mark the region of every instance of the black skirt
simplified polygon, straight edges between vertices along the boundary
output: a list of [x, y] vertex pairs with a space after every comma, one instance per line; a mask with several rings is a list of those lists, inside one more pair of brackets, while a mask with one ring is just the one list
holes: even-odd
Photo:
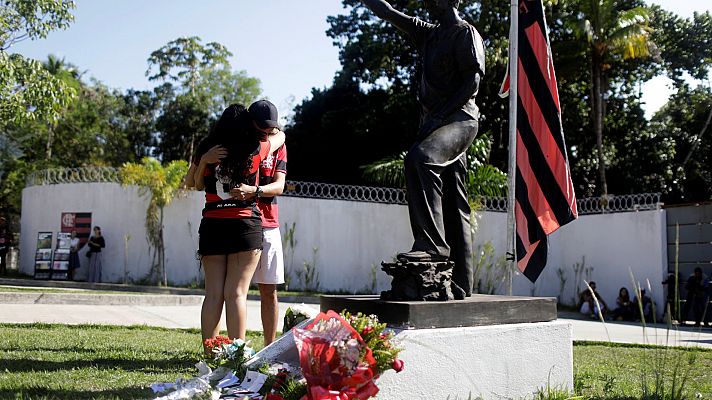
[[239, 219], [241, 218], [203, 218], [199, 230], [199, 247], [198, 252], [201, 256], [214, 255], [224, 255], [253, 250], [262, 249], [263, 236], [261, 219], [251, 218]]

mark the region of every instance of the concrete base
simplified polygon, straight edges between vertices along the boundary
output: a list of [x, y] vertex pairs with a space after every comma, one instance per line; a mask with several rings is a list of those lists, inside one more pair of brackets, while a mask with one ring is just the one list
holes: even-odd
[[554, 321], [549, 322], [454, 328], [404, 330], [397, 333], [396, 338], [404, 348], [400, 357], [405, 361], [405, 369], [399, 373], [387, 371], [376, 383], [380, 389], [377, 398], [390, 400], [435, 399], [520, 399], [529, 398], [540, 389], [552, 388], [573, 390], [573, 356], [571, 323]]

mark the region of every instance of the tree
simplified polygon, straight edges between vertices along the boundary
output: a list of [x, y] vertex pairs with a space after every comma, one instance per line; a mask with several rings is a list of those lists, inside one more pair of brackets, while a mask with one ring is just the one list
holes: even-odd
[[177, 193], [188, 170], [188, 165], [186, 161], [182, 160], [173, 161], [164, 166], [155, 158], [145, 157], [141, 164], [133, 163], [127, 163], [122, 166], [119, 173], [121, 181], [124, 185], [139, 185], [143, 194], [150, 194], [149, 206], [146, 211], [146, 224], [147, 238], [153, 249], [153, 265], [148, 277], [151, 282], [162, 282], [164, 286], [168, 285], [165, 261], [165, 246], [163, 234], [164, 207], [170, 203]]
[[[481, 197], [505, 197], [507, 193], [507, 175], [492, 165], [487, 164], [491, 147], [491, 137], [480, 135], [473, 143], [467, 151], [468, 160], [467, 167], [468, 172], [466, 185], [468, 194], [472, 200]], [[363, 167], [364, 178], [375, 183], [394, 187], [405, 188], [405, 176], [404, 163], [407, 152], [403, 152], [394, 157], [389, 157]]]
[[[152, 52], [148, 60], [149, 66], [146, 74], [152, 82], [156, 80], [178, 84], [178, 96], [171, 106], [173, 112], [177, 108], [189, 108], [193, 111], [197, 108], [203, 108], [208, 117], [205, 125], [198, 126], [194, 125], [175, 126], [166, 130], [173, 134], [182, 129], [187, 137], [176, 136], [166, 139], [174, 143], [176, 139], [184, 140], [187, 144], [187, 151], [185, 159], [192, 159], [196, 138], [205, 132], [212, 117], [218, 116], [227, 105], [237, 102], [248, 104], [256, 99], [261, 92], [259, 80], [248, 76], [245, 71], [233, 72], [228, 59], [232, 54], [221, 43], [211, 42], [203, 45], [200, 38], [194, 36], [179, 38]], [[176, 116], [167, 116], [164, 110], [164, 122], [175, 120]], [[161, 154], [165, 162], [171, 155], [167, 158]], [[188, 107], [187, 102], [195, 103]]]
[[[290, 147], [290, 176], [296, 179], [362, 184], [364, 180], [362, 165], [378, 166], [378, 173], [396, 180], [375, 180], [381, 184], [393, 185], [399, 183], [400, 154], [415, 142], [421, 108], [417, 101], [419, 64], [416, 51], [411, 42], [391, 25], [375, 17], [356, 0], [344, 0], [343, 5], [350, 8], [347, 14], [327, 18], [331, 27], [327, 33], [339, 48], [342, 67], [330, 88], [312, 91], [313, 98], [296, 107], [293, 125], [288, 128], [287, 140]], [[480, 87], [478, 98], [481, 113], [480, 132], [495, 144], [491, 147], [494, 160], [506, 169], [506, 137], [507, 103], [499, 98], [498, 89], [506, 68], [507, 26], [503, 21], [508, 15], [509, 5], [501, 2], [485, 0], [481, 2], [465, 1], [461, 10], [466, 19], [475, 25], [483, 35], [487, 49], [487, 73]], [[425, 10], [421, 0], [393, 0], [393, 6], [412, 15], [425, 16]], [[348, 143], [349, 151], [335, 151], [330, 147], [336, 134], [342, 143]], [[315, 161], [330, 168], [312, 168]]]
[[161, 104], [157, 91], [149, 91], [129, 89], [123, 94], [118, 94], [119, 109], [117, 114], [113, 123], [116, 128], [124, 132], [128, 145], [129, 152], [123, 162], [137, 162], [145, 157], [150, 156], [156, 145], [156, 122]]
[[684, 83], [678, 92], [670, 98], [667, 104], [657, 112], [651, 121], [651, 134], [664, 138], [672, 142], [675, 149], [674, 157], [664, 161], [671, 171], [671, 177], [668, 191], [664, 191], [666, 198], [685, 202], [704, 201], [712, 199], [712, 137], [709, 133], [712, 110], [712, 89], [701, 86], [693, 89]]
[[652, 40], [660, 51], [662, 68], [664, 67], [669, 77], [675, 81], [678, 87], [683, 83], [683, 73], [687, 71], [694, 79], [705, 80], [710, 72], [710, 66], [712, 66], [712, 46], [708, 45], [712, 42], [712, 16], [711, 12], [695, 13], [692, 19], [682, 18], [657, 6], [651, 6], [651, 24], [655, 28], [652, 33]]
[[74, 91], [57, 78], [53, 77], [38, 61], [26, 58], [18, 54], [8, 54], [7, 50], [20, 41], [44, 38], [53, 30], [66, 28], [73, 20], [72, 10], [75, 6], [73, 1], [59, 0], [8, 0], [3, 2], [0, 12], [0, 127], [10, 124], [21, 124], [31, 120], [51, 121], [59, 117], [60, 111], [70, 102], [74, 95]]
[[154, 156], [160, 157], [163, 162], [167, 162], [180, 159], [185, 160], [192, 159], [193, 144], [196, 138], [206, 136], [210, 126], [214, 119], [209, 113], [206, 104], [187, 94], [180, 94], [164, 105], [156, 121], [156, 128], [160, 138], [154, 150]]
[[592, 92], [591, 101], [591, 113], [598, 157], [598, 168], [602, 195], [606, 196], [608, 192], [606, 179], [603, 140], [605, 105], [604, 95], [608, 89], [609, 78], [606, 72], [614, 61], [647, 57], [651, 54], [652, 43], [650, 39], [651, 29], [648, 23], [649, 13], [647, 9], [641, 6], [631, 7], [630, 1], [620, 0], [579, 0], [577, 12], [579, 23], [576, 30], [578, 36], [584, 39], [588, 45], [588, 53], [591, 71]]

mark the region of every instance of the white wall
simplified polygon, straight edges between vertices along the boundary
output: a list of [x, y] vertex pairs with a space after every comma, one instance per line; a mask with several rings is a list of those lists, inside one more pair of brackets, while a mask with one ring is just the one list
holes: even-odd
[[[380, 269], [380, 261], [391, 261], [397, 252], [411, 249], [412, 239], [406, 206], [398, 205], [289, 197], [281, 197], [279, 201], [282, 235], [286, 226], [295, 225], [297, 244], [290, 269], [292, 287], [303, 286], [295, 274], [307, 262], [312, 263], [313, 248], [319, 248], [315, 261], [321, 290], [328, 291], [366, 291], [373, 286], [372, 272], [375, 266], [377, 291], [388, 289], [390, 280]], [[629, 270], [639, 282], [650, 281], [654, 298], [659, 306], [665, 302], [661, 280], [666, 276], [666, 235], [664, 210], [583, 216], [550, 236], [549, 263], [534, 287], [522, 275], [514, 276], [514, 294], [529, 295], [559, 296], [560, 281], [557, 270], [561, 269], [568, 278], [561, 301], [569, 304], [575, 293], [573, 265], [585, 258], [585, 265], [592, 267], [591, 279], [597, 282], [598, 290], [612, 308], [620, 286], [632, 287]], [[149, 200], [135, 187], [124, 187], [114, 183], [80, 183], [28, 187], [23, 192], [20, 268], [23, 273], [32, 274], [36, 236], [39, 231], [59, 231], [61, 212], [92, 212], [93, 224], [101, 226], [107, 243], [104, 255], [104, 281], [122, 282], [124, 274], [124, 235], [129, 234], [128, 276], [134, 280], [141, 280], [148, 272], [152, 261], [145, 235], [145, 211]], [[200, 278], [199, 264], [195, 257], [203, 198], [202, 192], [187, 192], [174, 200], [165, 210], [165, 227], [166, 259], [169, 281], [178, 284], [187, 284]], [[478, 229], [474, 244], [475, 250], [489, 240], [494, 246], [497, 257], [505, 253], [506, 213], [483, 212], [478, 215]], [[87, 271], [84, 267], [76, 276], [81, 279]], [[285, 259], [288, 265], [290, 260], [288, 251]]]
[[[513, 292], [520, 295], [559, 296], [561, 282], [558, 272], [560, 268], [567, 279], [560, 301], [570, 305], [576, 294], [577, 284], [574, 279], [574, 264], [580, 263], [585, 259], [585, 266], [592, 268], [590, 277], [585, 275], [581, 278], [596, 282], [598, 291], [611, 308], [615, 308], [615, 300], [621, 287], [627, 287], [632, 296], [632, 276], [645, 289], [649, 280], [653, 298], [659, 307], [664, 306], [665, 298], [662, 282], [667, 275], [667, 258], [665, 210], [646, 211], [606, 214], [584, 215], [577, 220], [561, 228], [549, 237], [549, 250], [547, 266], [534, 286], [523, 275], [517, 274], [513, 281]], [[486, 212], [480, 217], [478, 233], [475, 240], [475, 248], [487, 241], [491, 241], [500, 255], [504, 253], [506, 233], [506, 214]], [[582, 281], [577, 283], [581, 290], [585, 287]]]
[[[123, 282], [125, 266], [127, 275], [133, 281], [141, 280], [148, 274], [153, 260], [146, 237], [145, 220], [148, 199], [136, 186], [124, 187], [115, 183], [78, 183], [28, 187], [24, 189], [22, 198], [20, 271], [27, 274], [33, 274], [37, 232], [50, 231], [55, 234], [61, 229], [61, 212], [92, 212], [92, 226], [100, 226], [106, 242], [106, 248], [102, 250], [103, 269], [101, 278], [105, 282]], [[184, 284], [199, 278], [195, 250], [197, 246], [197, 230], [200, 220], [200, 193], [192, 192], [186, 197], [176, 199], [165, 211], [164, 239], [167, 245], [166, 260], [169, 281]], [[81, 268], [75, 274], [75, 279], [86, 279], [86, 267], [85, 246], [80, 255]], [[125, 251], [124, 239], [127, 234], [130, 238], [128, 244], [128, 258]], [[193, 225], [195, 233], [191, 235]]]

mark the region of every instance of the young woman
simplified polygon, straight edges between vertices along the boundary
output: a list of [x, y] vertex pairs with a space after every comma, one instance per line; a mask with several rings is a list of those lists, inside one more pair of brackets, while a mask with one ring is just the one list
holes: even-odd
[[613, 313], [613, 317], [615, 320], [630, 321], [635, 320], [635, 305], [630, 298], [629, 293], [626, 287], [621, 287], [619, 290], [619, 295], [616, 300], [617, 307]]
[[101, 249], [105, 247], [105, 241], [102, 235], [101, 229], [99, 226], [95, 226], [93, 230], [93, 234], [89, 239], [87, 243], [89, 247], [88, 253], [89, 261], [87, 282], [101, 282], [102, 274], [102, 264]]
[[203, 140], [198, 149], [194, 182], [197, 190], [205, 190], [206, 201], [199, 231], [199, 252], [205, 273], [205, 296], [201, 312], [201, 327], [203, 339], [216, 336], [219, 332], [219, 322], [224, 303], [228, 333], [231, 338], [245, 339], [246, 329], [246, 299], [250, 281], [260, 258], [262, 243], [262, 230], [261, 217], [255, 199], [239, 199], [230, 194], [231, 190], [242, 185], [257, 185], [257, 174], [260, 162], [282, 145], [285, 139], [284, 133], [275, 128], [275, 133], [262, 142], [245, 107], [238, 105], [231, 105], [225, 110], [208, 137]]
[[76, 235], [76, 231], [72, 229], [70, 239], [70, 246], [69, 267], [68, 274], [69, 280], [73, 280], [74, 271], [80, 267], [80, 261], [78, 253], [79, 249], [79, 239]]

